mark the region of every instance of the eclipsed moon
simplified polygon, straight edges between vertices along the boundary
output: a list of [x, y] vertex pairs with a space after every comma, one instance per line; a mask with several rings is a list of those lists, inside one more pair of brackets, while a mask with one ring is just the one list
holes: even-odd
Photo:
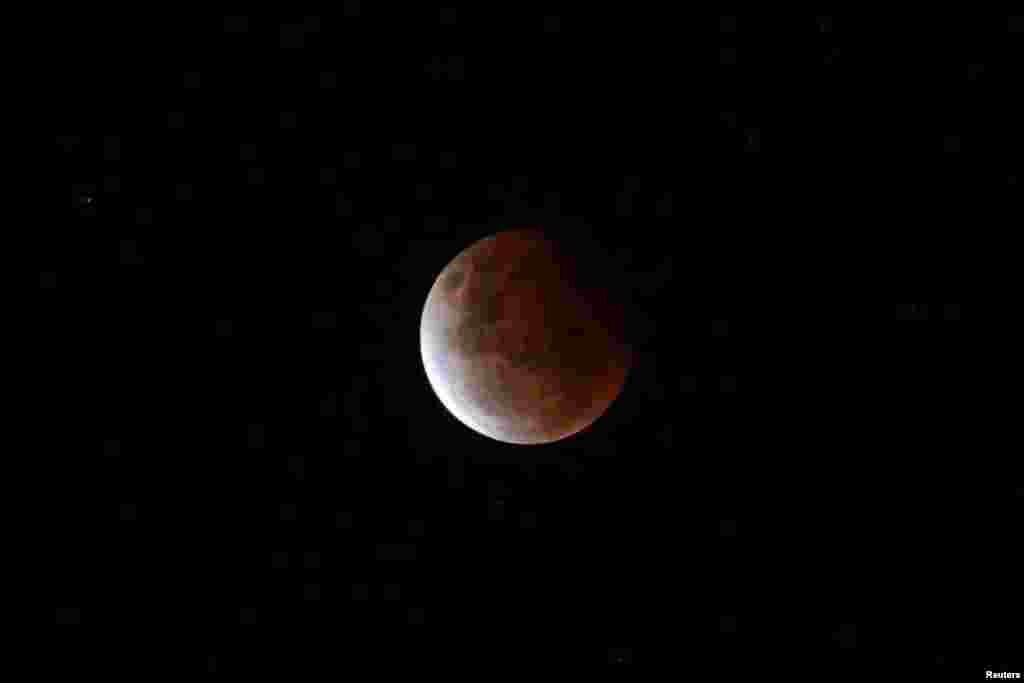
[[431, 387], [447, 410], [466, 426], [495, 440], [515, 444], [542, 444], [558, 441], [584, 430], [604, 414], [623, 388], [633, 357], [626, 339], [623, 310], [603, 279], [608, 277], [583, 255], [573, 253], [572, 243], [558, 243], [536, 228], [500, 232], [467, 246], [443, 269], [432, 286], [423, 309], [420, 328], [421, 355]]

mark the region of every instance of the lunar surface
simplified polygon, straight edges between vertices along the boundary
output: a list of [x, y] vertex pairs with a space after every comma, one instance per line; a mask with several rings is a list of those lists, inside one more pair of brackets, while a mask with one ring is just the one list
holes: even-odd
[[567, 245], [548, 238], [538, 229], [504, 231], [476, 242], [457, 255], [440, 273], [429, 292], [422, 314], [420, 330], [421, 354], [430, 385], [448, 411], [465, 425], [485, 436], [511, 444], [544, 444], [564, 439], [587, 428], [607, 410], [623, 388], [633, 357], [625, 336], [623, 309], [601, 278], [606, 276]]

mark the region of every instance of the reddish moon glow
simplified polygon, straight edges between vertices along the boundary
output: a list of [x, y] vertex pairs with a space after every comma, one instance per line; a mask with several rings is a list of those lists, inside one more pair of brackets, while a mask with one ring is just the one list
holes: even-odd
[[592, 268], [573, 252], [571, 244], [558, 243], [537, 229], [518, 229], [498, 233], [467, 246], [442, 270], [431, 288], [422, 313], [420, 329], [421, 354], [429, 382], [445, 408], [461, 422], [482, 435], [511, 444], [543, 444], [562, 440], [585, 429], [604, 414], [623, 388], [633, 357], [625, 335], [623, 310]]

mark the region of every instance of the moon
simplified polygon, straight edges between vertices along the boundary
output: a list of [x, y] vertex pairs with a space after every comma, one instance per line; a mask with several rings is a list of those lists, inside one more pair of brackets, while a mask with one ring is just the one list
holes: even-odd
[[437, 276], [424, 303], [420, 327], [420, 351], [429, 384], [446, 409], [463, 424], [486, 437], [510, 444], [532, 445], [556, 442], [586, 429], [606, 412], [622, 390], [634, 357], [626, 337], [624, 308], [607, 284], [608, 274], [570, 242], [560, 243], [536, 227], [503, 231], [473, 243], [455, 256]]

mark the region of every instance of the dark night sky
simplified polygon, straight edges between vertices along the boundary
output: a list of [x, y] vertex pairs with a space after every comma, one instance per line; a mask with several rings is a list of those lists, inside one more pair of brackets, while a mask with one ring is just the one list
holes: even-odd
[[[892, 525], [841, 511], [869, 476], [815, 463], [813, 452], [854, 451], [866, 435], [835, 443], [860, 399], [842, 392], [833, 415], [802, 391], [836, 392], [819, 378], [892, 371], [871, 353], [837, 370], [833, 357], [872, 332], [842, 333], [865, 307], [826, 301], [828, 282], [807, 295], [807, 279], [850, 267], [859, 248], [843, 249], [857, 219], [869, 215], [861, 167], [897, 137], [907, 141], [872, 180], [870, 193], [902, 216], [914, 205], [893, 166], [929, 153], [936, 163], [915, 165], [915, 178], [966, 178], [960, 155], [983, 155], [998, 135], [978, 111], [898, 132], [915, 114], [897, 105], [890, 117], [870, 102], [976, 96], [979, 109], [999, 110], [1001, 92], [978, 83], [1002, 70], [1003, 47], [937, 49], [918, 95], [906, 95], [897, 74], [927, 59], [896, 57], [899, 40], [858, 22], [819, 18], [695, 21], [692, 26], [598, 10], [582, 13], [423, 7], [407, 12], [349, 1], [323, 17], [136, 17], [67, 19], [61, 50], [77, 61], [54, 81], [68, 104], [56, 132], [54, 200], [61, 230], [40, 239], [42, 352], [55, 359], [41, 372], [58, 387], [70, 426], [45, 438], [77, 440], [57, 494], [58, 621], [80, 619], [85, 636], [121, 639], [141, 630], [162, 634], [134, 648], [183, 670], [254, 671], [311, 667], [334, 673], [369, 652], [434, 661], [625, 663], [686, 653], [708, 634], [717, 635], [722, 672], [793, 654], [772, 640], [784, 633], [815, 662], [871, 661], [870, 644], [852, 648], [842, 624], [856, 624], [869, 644], [881, 605], [837, 586], [860, 569], [837, 569], [831, 581], [808, 565], [807, 544], [841, 555], [835, 525], [857, 536]], [[627, 300], [638, 362], [611, 411], [583, 433], [551, 446], [527, 448], [491, 442], [446, 413], [426, 382], [418, 351], [419, 314], [433, 278], [467, 244], [503, 228], [538, 224], [576, 245], [607, 270], [607, 281]], [[737, 403], [737, 334], [753, 340], [742, 367], [766, 367], [763, 381], [743, 378], [770, 406]], [[1003, 193], [1020, 169], [1006, 154], [970, 180]], [[944, 640], [921, 635], [905, 661], [930, 665], [956, 651]], [[832, 493], [807, 491], [807, 480], [836, 482]], [[811, 410], [815, 418], [790, 428], [790, 411]], [[792, 523], [811, 515], [818, 524], [801, 536]], [[782, 594], [811, 611], [786, 612]], [[880, 494], [892, 515], [901, 493]], [[995, 20], [975, 31], [1009, 32]]]

